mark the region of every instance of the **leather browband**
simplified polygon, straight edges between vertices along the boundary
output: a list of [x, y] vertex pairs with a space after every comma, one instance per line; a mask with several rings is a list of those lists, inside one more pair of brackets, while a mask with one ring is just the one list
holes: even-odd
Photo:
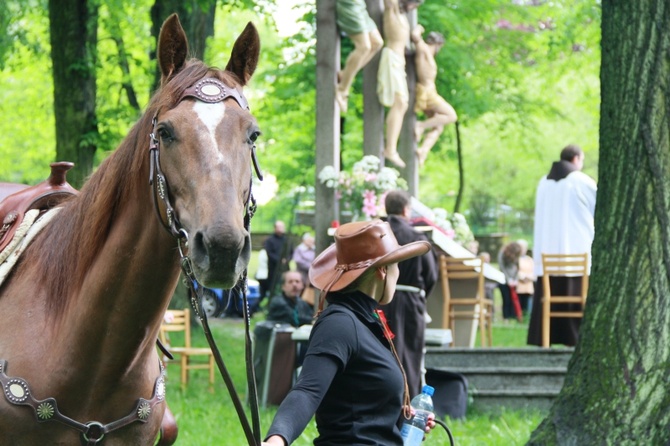
[[216, 103], [221, 102], [231, 96], [243, 109], [249, 110], [249, 106], [245, 97], [235, 88], [229, 87], [217, 79], [213, 78], [204, 78], [185, 90], [182, 94], [178, 102], [181, 102], [184, 98], [192, 97], [207, 103]]

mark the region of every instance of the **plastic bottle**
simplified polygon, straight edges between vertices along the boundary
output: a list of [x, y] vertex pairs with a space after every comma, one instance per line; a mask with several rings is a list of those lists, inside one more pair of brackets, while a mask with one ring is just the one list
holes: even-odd
[[422, 388], [422, 392], [414, 397], [410, 403], [415, 414], [411, 419], [406, 421], [403, 425], [401, 431], [404, 446], [417, 446], [421, 445], [424, 438], [427, 421], [430, 413], [433, 413], [433, 405], [432, 396], [434, 393], [434, 388], [430, 386], [426, 385]]

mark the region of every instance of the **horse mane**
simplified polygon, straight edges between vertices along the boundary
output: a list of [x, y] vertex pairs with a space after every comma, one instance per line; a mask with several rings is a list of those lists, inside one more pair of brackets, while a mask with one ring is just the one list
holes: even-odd
[[[143, 187], [149, 189], [149, 135], [152, 130], [152, 119], [160, 111], [176, 107], [183, 91], [204, 77], [215, 77], [231, 87], [237, 87], [242, 84], [233, 73], [209, 67], [197, 59], [190, 59], [182, 70], [176, 74], [154, 94], [147, 109], [115, 151], [93, 172], [82, 187], [79, 195], [67, 201], [59, 214], [35, 239], [25, 252], [22, 263], [24, 267], [17, 274], [35, 274], [34, 280], [43, 285], [50, 293], [46, 303], [47, 309], [56, 319], [63, 313], [68, 301], [77, 291], [111, 231], [119, 209]], [[151, 202], [147, 208], [151, 210], [151, 218], [156, 218]]]

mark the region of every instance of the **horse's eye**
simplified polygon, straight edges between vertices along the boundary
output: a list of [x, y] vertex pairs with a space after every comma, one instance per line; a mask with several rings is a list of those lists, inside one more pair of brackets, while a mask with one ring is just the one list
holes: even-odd
[[170, 128], [162, 127], [158, 130], [158, 134], [162, 141], [166, 143], [170, 143], [174, 141], [176, 139], [175, 138]]
[[259, 131], [254, 131], [249, 135], [248, 140], [248, 142], [251, 143], [255, 143], [257, 139], [261, 134], [261, 132]]

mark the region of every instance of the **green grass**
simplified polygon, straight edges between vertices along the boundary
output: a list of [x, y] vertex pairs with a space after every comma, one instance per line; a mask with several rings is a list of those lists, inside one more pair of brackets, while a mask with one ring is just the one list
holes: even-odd
[[[177, 420], [179, 428], [178, 446], [227, 445], [242, 445], [247, 444], [235, 410], [222, 379], [218, 375], [213, 387], [209, 386], [206, 371], [197, 370], [191, 372], [190, 382], [185, 390], [179, 385], [179, 370], [175, 364], [168, 364], [167, 398], [168, 404]], [[540, 412], [504, 410], [498, 413], [481, 413], [469, 407], [466, 420], [446, 420], [458, 445], [522, 445], [526, 443], [531, 433], [545, 415]], [[244, 325], [240, 319], [211, 319], [210, 325], [223, 358], [236, 386], [240, 398], [244, 400], [246, 393], [246, 382], [244, 356]], [[496, 346], [525, 346], [525, 326], [514, 322], [506, 325], [494, 323], [494, 341]], [[448, 436], [438, 426], [423, 444], [427, 446], [449, 445]], [[317, 434], [313, 421], [294, 445], [299, 446], [311, 445]], [[276, 408], [261, 409], [261, 428], [263, 435], [271, 424]], [[193, 327], [193, 343], [197, 346], [208, 345], [200, 327]], [[252, 321], [252, 326], [264, 317], [260, 312]], [[178, 338], [173, 340], [177, 346]]]

